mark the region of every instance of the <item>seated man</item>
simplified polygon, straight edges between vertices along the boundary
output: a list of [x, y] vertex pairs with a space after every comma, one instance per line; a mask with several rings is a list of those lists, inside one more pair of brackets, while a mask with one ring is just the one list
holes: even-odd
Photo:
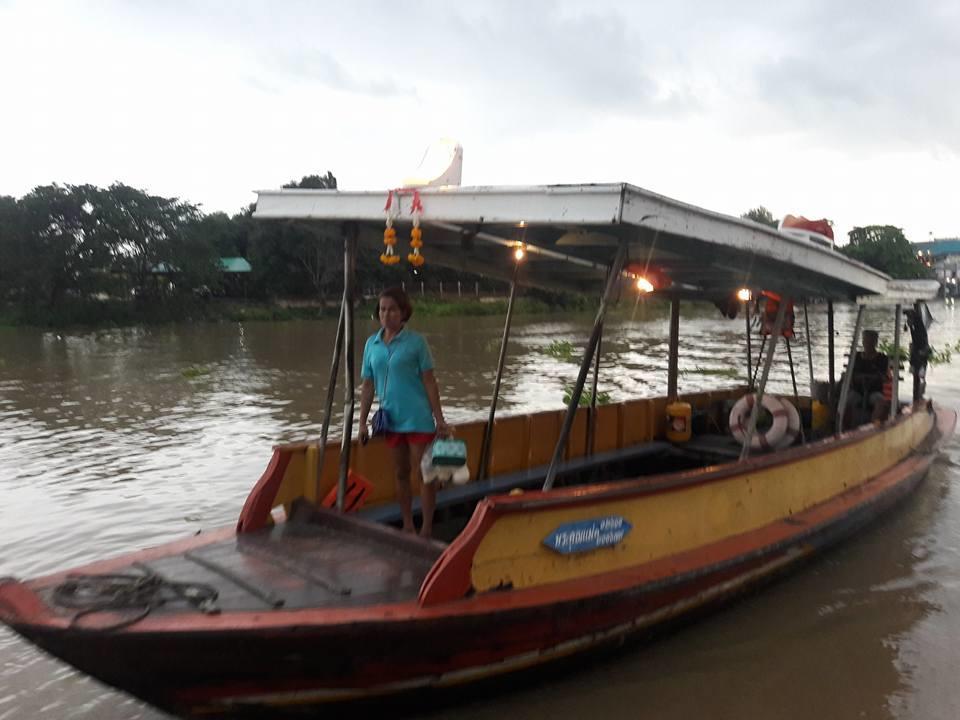
[[847, 406], [853, 414], [852, 420], [856, 423], [865, 421], [864, 414], [872, 420], [882, 420], [889, 411], [888, 400], [884, 397], [883, 388], [888, 376], [889, 360], [887, 356], [877, 350], [878, 334], [876, 330], [864, 330], [862, 336], [863, 350], [856, 353], [853, 365], [851, 382]]

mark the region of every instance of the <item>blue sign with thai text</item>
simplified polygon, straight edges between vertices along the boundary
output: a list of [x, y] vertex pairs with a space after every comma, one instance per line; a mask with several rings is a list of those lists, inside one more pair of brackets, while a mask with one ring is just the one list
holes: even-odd
[[543, 544], [552, 550], [562, 554], [568, 554], [586, 552], [605, 547], [613, 546], [621, 542], [633, 527], [627, 520], [620, 516], [605, 516], [561, 525], [543, 540]]

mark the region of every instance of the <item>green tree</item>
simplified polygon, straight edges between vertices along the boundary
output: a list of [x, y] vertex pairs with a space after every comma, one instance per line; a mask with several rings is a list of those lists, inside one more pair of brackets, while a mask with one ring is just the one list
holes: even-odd
[[175, 272], [177, 288], [187, 290], [217, 281], [217, 251], [212, 242], [194, 231], [203, 217], [196, 206], [178, 199], [150, 195], [143, 191], [118, 182], [105, 189], [96, 193], [93, 212], [97, 220], [97, 230], [105, 245], [110, 248], [115, 268], [124, 273], [139, 299], [158, 294], [155, 271], [164, 265]]
[[745, 219], [774, 228], [778, 228], [778, 222], [773, 216], [770, 210], [761, 205], [748, 211], [740, 216], [743, 219]]
[[9, 196], [0, 196], [0, 302], [11, 299], [21, 290], [21, 285], [18, 280], [22, 271], [22, 256], [24, 245], [21, 213], [17, 200]]
[[71, 297], [83, 297], [109, 287], [110, 248], [100, 238], [94, 211], [97, 189], [92, 186], [63, 186], [55, 184], [36, 188], [19, 201], [22, 222], [21, 249], [19, 256], [19, 278], [21, 302], [28, 305], [41, 304], [47, 308], [55, 308]]
[[298, 188], [303, 189], [337, 189], [337, 178], [329, 171], [324, 175], [309, 175], [302, 177], [300, 181], [291, 181], [281, 187], [288, 189]]
[[[342, 271], [343, 265], [342, 244], [336, 224], [314, 222], [269, 220], [256, 222], [249, 230], [249, 258], [253, 268], [253, 281], [255, 292], [262, 296], [291, 295], [295, 296], [312, 295], [324, 303], [331, 294], [342, 290]], [[329, 170], [325, 175], [307, 175], [300, 180], [287, 183], [283, 188], [322, 189], [337, 189], [337, 180]]]
[[932, 271], [918, 261], [901, 229], [890, 225], [873, 225], [862, 227], [855, 227], [848, 233], [849, 243], [838, 249], [845, 255], [878, 269], [894, 278], [911, 279], [930, 277]]

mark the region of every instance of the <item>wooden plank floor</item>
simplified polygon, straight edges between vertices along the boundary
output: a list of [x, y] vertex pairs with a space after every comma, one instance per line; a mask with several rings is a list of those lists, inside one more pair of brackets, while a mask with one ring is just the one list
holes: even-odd
[[[246, 534], [187, 553], [150, 561], [139, 570], [149, 569], [172, 582], [201, 584], [215, 588], [218, 593], [217, 607], [222, 611], [260, 611], [275, 608], [348, 607], [408, 601], [415, 598], [426, 575], [442, 551], [442, 544], [417, 538], [388, 527], [378, 526], [354, 518], [312, 509], [272, 529]], [[174, 602], [157, 609], [154, 613], [196, 612], [186, 602]]]

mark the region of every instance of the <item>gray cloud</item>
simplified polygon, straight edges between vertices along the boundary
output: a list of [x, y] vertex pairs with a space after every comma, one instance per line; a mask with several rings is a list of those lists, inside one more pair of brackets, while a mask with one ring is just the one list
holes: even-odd
[[290, 52], [273, 68], [283, 70], [287, 76], [318, 83], [333, 90], [385, 98], [405, 95], [414, 96], [416, 91], [409, 87], [405, 88], [388, 76], [378, 79], [356, 76], [349, 72], [336, 58], [321, 50], [308, 49]]
[[915, 4], [882, 2], [826, 5], [804, 17], [785, 34], [782, 57], [768, 64], [758, 64], [755, 71], [757, 100], [767, 106], [781, 128], [814, 129], [840, 142], [858, 145], [885, 145], [891, 149], [907, 147], [960, 151], [960, 97], [953, 91], [960, 74], [960, 17], [953, 6], [933, 3]]

